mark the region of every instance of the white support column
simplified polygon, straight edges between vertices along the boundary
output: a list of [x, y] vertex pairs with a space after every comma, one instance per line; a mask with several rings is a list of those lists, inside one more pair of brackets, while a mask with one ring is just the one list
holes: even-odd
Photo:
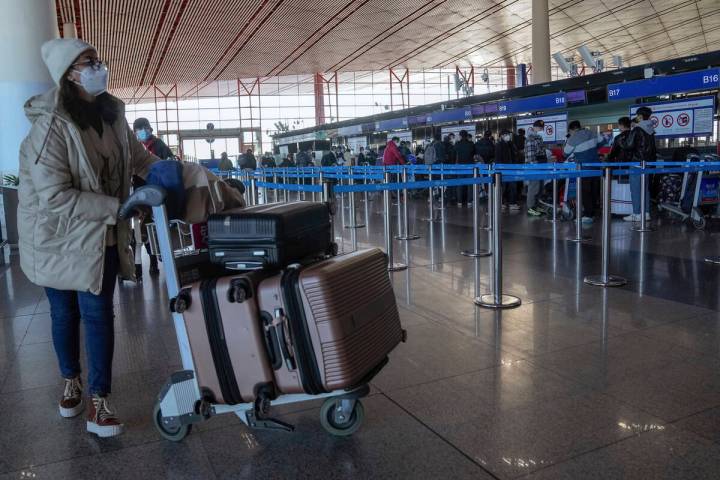
[[54, 86], [53, 82], [41, 57], [40, 48], [45, 41], [58, 37], [57, 18], [54, 0], [34, 0], [30, 1], [0, 0], [0, 44], [5, 45], [0, 51], [0, 63], [3, 67], [0, 77], [0, 116], [2, 123], [0, 130], [0, 172], [18, 173], [18, 155], [20, 143], [29, 130], [31, 124], [27, 121], [23, 108], [24, 102], [32, 96], [43, 92]]
[[549, 19], [548, 0], [532, 0], [532, 72], [533, 84], [541, 84], [551, 81], [550, 44]]

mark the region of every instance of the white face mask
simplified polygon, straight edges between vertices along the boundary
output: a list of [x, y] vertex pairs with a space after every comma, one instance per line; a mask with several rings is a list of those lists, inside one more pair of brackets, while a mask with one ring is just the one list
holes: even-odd
[[509, 135], [503, 135], [502, 138], [505, 142], [509, 142], [511, 138], [511, 136]]
[[103, 64], [97, 69], [89, 67], [82, 70], [83, 71], [75, 70], [80, 76], [80, 81], [75, 83], [80, 85], [89, 95], [97, 96], [107, 91], [108, 79], [108, 69], [106, 65]]

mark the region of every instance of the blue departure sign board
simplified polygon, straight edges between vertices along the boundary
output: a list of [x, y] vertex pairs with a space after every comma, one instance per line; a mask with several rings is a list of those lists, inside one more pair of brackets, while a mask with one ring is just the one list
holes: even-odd
[[498, 103], [498, 114], [526, 113], [564, 108], [566, 107], [566, 96], [564, 92], [552, 94], [507, 101]]
[[667, 94], [688, 92], [697, 90], [716, 89], [720, 87], [720, 68], [715, 68], [680, 74], [654, 77], [649, 79], [613, 84], [608, 85], [608, 101], [615, 101], [633, 99]]

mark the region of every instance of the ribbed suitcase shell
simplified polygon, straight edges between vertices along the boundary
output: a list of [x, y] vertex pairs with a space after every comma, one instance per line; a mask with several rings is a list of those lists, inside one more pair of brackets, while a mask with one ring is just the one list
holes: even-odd
[[[298, 362], [302, 362], [299, 346], [304, 333], [308, 335], [316, 372], [323, 389], [329, 391], [357, 386], [382, 364], [388, 355], [404, 338], [394, 294], [387, 269], [387, 256], [377, 248], [338, 256], [300, 269], [293, 292], [284, 291], [283, 282], [277, 277], [268, 278], [258, 285], [258, 298], [261, 312], [273, 312], [280, 307], [290, 316], [293, 309], [287, 302], [288, 295], [293, 295], [303, 311], [306, 332], [300, 332], [294, 327], [298, 322], [289, 320], [291, 327], [292, 349]], [[319, 393], [306, 391], [302, 377], [314, 366], [303, 365], [291, 370], [285, 362], [274, 372], [277, 386], [282, 393]]]
[[208, 223], [208, 243], [212, 262], [221, 264], [236, 263], [256, 264], [268, 268], [280, 268], [309, 256], [330, 252], [332, 242], [330, 212], [327, 204], [307, 202], [294, 202], [292, 203], [278, 203], [233, 210], [210, 216]]

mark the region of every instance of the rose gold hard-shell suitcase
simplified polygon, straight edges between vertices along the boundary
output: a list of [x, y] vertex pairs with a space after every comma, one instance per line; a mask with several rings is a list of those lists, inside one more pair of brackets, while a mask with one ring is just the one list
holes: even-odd
[[370, 249], [339, 256], [306, 266], [291, 266], [280, 275], [263, 279], [257, 288], [260, 315], [266, 318], [273, 317], [272, 329], [278, 342], [281, 359], [273, 370], [277, 389], [283, 393], [297, 393], [318, 394], [335, 390], [353, 388], [367, 383], [386, 364], [388, 354], [405, 338], [387, 268], [387, 258], [380, 249]]

